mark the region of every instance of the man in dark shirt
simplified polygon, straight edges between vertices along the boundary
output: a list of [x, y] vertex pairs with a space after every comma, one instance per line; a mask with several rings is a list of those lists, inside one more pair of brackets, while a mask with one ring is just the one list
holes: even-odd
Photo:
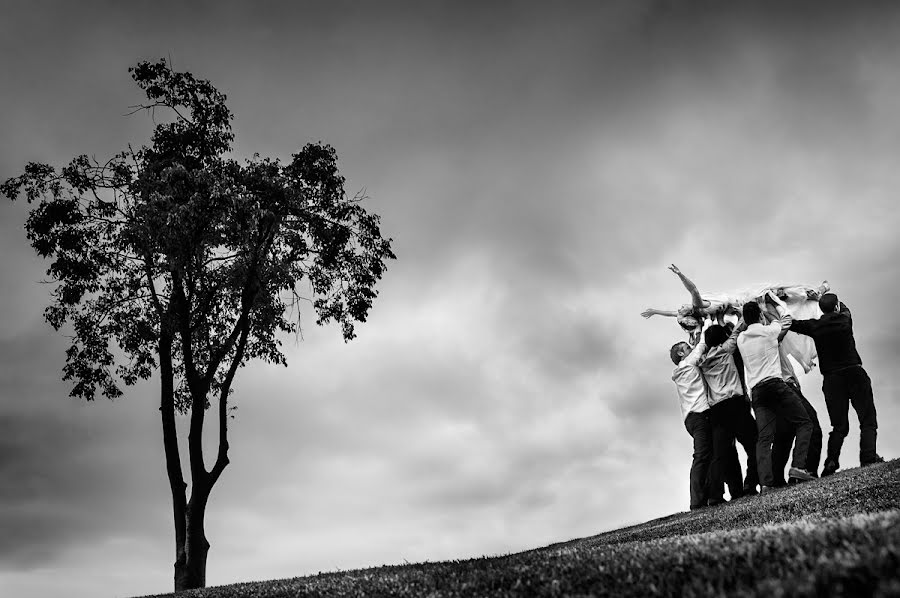
[[843, 442], [849, 431], [848, 413], [850, 403], [854, 407], [860, 423], [860, 464], [864, 466], [884, 461], [876, 452], [877, 422], [871, 382], [862, 365], [862, 361], [857, 351], [852, 329], [852, 319], [850, 311], [833, 293], [825, 293], [818, 301], [823, 314], [818, 320], [793, 320], [790, 330], [812, 337], [818, 354], [823, 380], [823, 392], [832, 427], [828, 442], [826, 459], [822, 472], [823, 476], [832, 475], [839, 467], [839, 458]]

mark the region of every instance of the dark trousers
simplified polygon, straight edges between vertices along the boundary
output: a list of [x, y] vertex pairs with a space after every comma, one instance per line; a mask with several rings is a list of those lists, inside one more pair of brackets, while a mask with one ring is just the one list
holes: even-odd
[[858, 416], [860, 428], [860, 463], [866, 463], [874, 459], [876, 455], [877, 418], [870, 378], [862, 366], [856, 366], [823, 375], [823, 392], [832, 428], [828, 441], [827, 458], [838, 461], [843, 442], [849, 431], [848, 411], [851, 403]]
[[[724, 491], [723, 484], [727, 484], [732, 498], [742, 496], [744, 487], [755, 487], [758, 481], [756, 447], [758, 438], [757, 426], [750, 409], [750, 404], [741, 394], [725, 400], [711, 407], [709, 411], [713, 437], [713, 455], [710, 472], [710, 498], [722, 498]], [[741, 444], [748, 457], [746, 480], [742, 481], [740, 464], [735, 446], [735, 439]]]
[[[772, 453], [772, 463], [775, 486], [785, 485], [785, 472], [795, 432], [794, 428], [786, 421], [782, 419], [776, 419], [776, 430]], [[817, 475], [821, 455], [823, 440], [823, 433], [814, 408], [802, 393], [798, 384], [787, 381], [788, 386], [797, 394], [813, 426], [805, 469], [814, 475]]]
[[813, 426], [800, 400], [783, 379], [772, 377], [755, 384], [751, 392], [753, 409], [755, 413], [758, 431], [757, 454], [758, 473], [761, 485], [773, 486], [775, 482], [772, 469], [772, 447], [775, 436], [776, 418], [780, 417], [794, 427], [796, 440], [793, 452], [792, 467], [805, 469]]
[[712, 445], [712, 431], [708, 411], [700, 413], [689, 413], [685, 420], [685, 427], [693, 439], [693, 459], [690, 474], [690, 508], [695, 509], [706, 506], [708, 498], [708, 474], [713, 452]]

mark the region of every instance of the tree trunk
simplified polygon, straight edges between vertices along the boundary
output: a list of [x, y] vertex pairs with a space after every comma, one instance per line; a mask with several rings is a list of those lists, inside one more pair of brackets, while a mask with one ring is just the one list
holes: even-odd
[[187, 560], [185, 549], [187, 531], [186, 526], [187, 516], [186, 486], [181, 466], [175, 419], [174, 394], [174, 376], [172, 364], [172, 338], [164, 328], [159, 344], [161, 387], [160, 407], [167, 475], [169, 481], [172, 498], [176, 550], [175, 573], [175, 590], [180, 590], [183, 576], [181, 572]]
[[204, 528], [205, 510], [208, 497], [208, 491], [202, 491], [198, 494], [195, 490], [186, 511], [186, 535], [184, 544], [178, 549], [178, 558], [175, 564], [175, 592], [206, 587], [206, 575], [207, 557], [210, 545], [205, 535]]
[[[190, 501], [186, 502], [186, 491], [175, 433], [174, 408], [174, 381], [171, 352], [172, 340], [169, 335], [163, 334], [160, 348], [163, 383], [163, 397], [162, 401], [164, 440], [170, 485], [172, 490], [176, 537], [176, 560], [174, 566], [175, 592], [206, 587], [207, 558], [210, 546], [204, 531], [205, 513], [210, 492], [228, 463], [227, 418], [227, 399], [236, 370], [242, 361], [249, 331], [249, 324], [244, 310], [235, 331], [230, 337], [230, 343], [237, 342], [234, 357], [226, 375], [219, 399], [219, 447], [216, 462], [211, 472], [207, 471], [204, 463], [202, 438], [207, 395], [210, 390], [210, 383], [221, 360], [227, 353], [226, 349], [202, 376], [191, 366], [186, 353], [184, 358], [188, 386], [191, 392], [191, 415], [188, 448], [192, 488]], [[183, 318], [181, 322], [181, 346], [191, 348], [190, 321]]]

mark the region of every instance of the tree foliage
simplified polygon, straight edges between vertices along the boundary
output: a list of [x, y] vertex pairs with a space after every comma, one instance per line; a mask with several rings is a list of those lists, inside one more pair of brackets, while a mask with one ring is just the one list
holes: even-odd
[[334, 149], [326, 144], [307, 144], [286, 163], [256, 155], [243, 163], [226, 157], [233, 141], [232, 116], [222, 95], [210, 83], [171, 69], [165, 61], [140, 63], [129, 71], [150, 101], [139, 109], [171, 111], [171, 121], [156, 125], [150, 146], [127, 150], [102, 163], [81, 154], [60, 170], [44, 164], [29, 163], [22, 175], [5, 181], [1, 191], [12, 200], [23, 194], [28, 202], [39, 202], [26, 223], [28, 238], [39, 255], [52, 260], [47, 273], [57, 284], [44, 317], [56, 330], [69, 323], [74, 333], [66, 358], [64, 378], [73, 382], [72, 395], [91, 400], [99, 393], [110, 398], [121, 395], [123, 386], [149, 377], [158, 366], [157, 343], [164, 327], [173, 335], [178, 408], [184, 411], [189, 404], [192, 384], [199, 384], [194, 395], [223, 390], [230, 369], [255, 358], [285, 364], [278, 333], [297, 333], [299, 304], [307, 291], [319, 323], [338, 322], [347, 341], [355, 336], [354, 323], [364, 321], [376, 295], [375, 285], [385, 271], [385, 260], [393, 258], [389, 240], [381, 237], [378, 216], [365, 211], [360, 196], [347, 198]]
[[[172, 70], [166, 62], [141, 62], [129, 72], [149, 100], [134, 110], [160, 111], [166, 119], [155, 126], [150, 145], [123, 151], [103, 163], [82, 154], [61, 169], [30, 162], [21, 175], [4, 181], [0, 192], [13, 200], [23, 195], [34, 206], [26, 222], [27, 235], [38, 255], [51, 260], [47, 273], [56, 284], [44, 318], [56, 329], [72, 329], [62, 376], [73, 384], [70, 395], [92, 401], [96, 396], [119, 397], [123, 388], [158, 372], [160, 380], [160, 408], [167, 473], [172, 494], [176, 545], [175, 590], [204, 587], [208, 544], [204, 531], [204, 517], [210, 491], [228, 463], [228, 401], [236, 371], [253, 358], [286, 365], [279, 338], [299, 331], [300, 306], [310, 302], [320, 324], [338, 322], [346, 342], [355, 337], [355, 323], [364, 322], [377, 294], [375, 287], [392, 255], [391, 240], [381, 237], [378, 216], [363, 209], [363, 196], [347, 197], [334, 148], [323, 143], [307, 144], [286, 163], [257, 155], [241, 163], [229, 157], [233, 135], [225, 96], [206, 81]], [[202, 441], [205, 413], [214, 400], [218, 405], [219, 445], [213, 468], [205, 466]], [[191, 493], [188, 501], [175, 422], [176, 411], [191, 415], [188, 439]]]

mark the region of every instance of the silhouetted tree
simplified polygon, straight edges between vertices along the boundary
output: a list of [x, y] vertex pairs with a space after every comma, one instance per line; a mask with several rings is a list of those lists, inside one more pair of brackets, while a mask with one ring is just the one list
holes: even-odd
[[[28, 202], [38, 202], [28, 215], [26, 233], [38, 255], [52, 260], [47, 273], [56, 284], [45, 318], [55, 328], [72, 327], [62, 379], [74, 382], [70, 395], [92, 401], [98, 393], [111, 399], [122, 394], [122, 387], [160, 373], [160, 409], [167, 470], [172, 495], [176, 545], [175, 590], [204, 587], [209, 544], [204, 532], [204, 516], [210, 493], [228, 463], [229, 396], [237, 369], [253, 358], [287, 365], [278, 340], [281, 333], [298, 333], [296, 309], [307, 289], [319, 323], [340, 322], [345, 341], [354, 338], [354, 322], [364, 321], [377, 293], [374, 288], [392, 255], [390, 240], [381, 237], [378, 216], [364, 210], [361, 196], [347, 198], [333, 147], [309, 143], [286, 163], [256, 155], [242, 164], [228, 157], [233, 137], [227, 99], [208, 82], [159, 62], [141, 62], [128, 71], [149, 100], [134, 109], [151, 111], [166, 121], [156, 125], [149, 147], [125, 150], [104, 163], [81, 155], [60, 170], [44, 164], [28, 163], [22, 175], [6, 180], [0, 189], [11, 200], [24, 194]], [[206, 411], [216, 404], [219, 444], [212, 469], [205, 467], [202, 439]], [[190, 496], [180, 460], [176, 424], [177, 413], [189, 416], [188, 452]]]

